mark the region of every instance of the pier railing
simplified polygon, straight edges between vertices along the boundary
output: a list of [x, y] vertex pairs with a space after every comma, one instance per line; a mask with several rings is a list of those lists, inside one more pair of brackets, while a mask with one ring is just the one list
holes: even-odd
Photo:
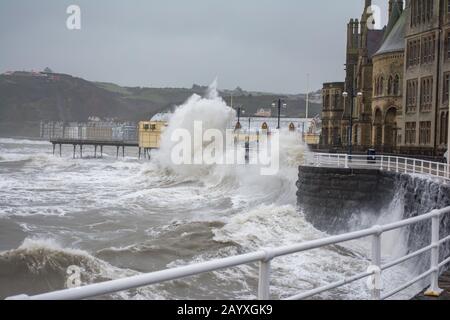
[[[271, 262], [275, 259], [280, 257], [304, 252], [350, 241], [371, 237], [372, 241], [371, 258], [369, 262], [367, 271], [348, 277], [336, 282], [304, 292], [300, 292], [296, 295], [289, 297], [288, 300], [298, 300], [310, 298], [322, 293], [335, 289], [362, 279], [368, 278], [368, 290], [373, 300], [387, 299], [429, 277], [430, 286], [426, 295], [437, 296], [441, 291], [438, 285], [440, 270], [450, 264], [450, 258], [440, 261], [440, 247], [450, 241], [450, 235], [440, 240], [440, 224], [443, 217], [450, 214], [450, 207], [440, 210], [436, 210], [424, 215], [381, 226], [375, 226], [369, 229], [283, 247], [266, 249], [251, 253], [192, 265], [100, 283], [93, 284], [78, 288], [64, 290], [32, 296], [22, 295], [9, 298], [19, 300], [65, 300], [86, 299], [175, 280], [248, 264], [259, 262], [258, 299], [263, 300], [270, 299]], [[431, 222], [431, 234], [430, 245], [419, 250], [392, 261], [382, 261], [382, 236], [387, 232], [404, 228], [426, 221]], [[404, 283], [400, 286], [388, 292], [384, 292], [382, 288], [382, 276], [384, 271], [431, 251], [430, 267], [427, 271]]]
[[377, 169], [385, 171], [389, 171], [398, 173], [415, 174], [425, 175], [450, 181], [450, 172], [448, 164], [417, 159], [402, 157], [378, 155], [377, 156], [363, 155], [333, 154], [312, 153], [305, 158], [305, 163], [303, 164], [319, 167], [346, 168]]

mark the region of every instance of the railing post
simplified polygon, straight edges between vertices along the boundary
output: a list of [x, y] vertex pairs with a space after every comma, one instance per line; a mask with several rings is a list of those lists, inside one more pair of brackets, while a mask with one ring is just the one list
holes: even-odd
[[396, 173], [399, 173], [399, 159], [400, 158], [396, 157]]
[[345, 155], [345, 168], [348, 169], [349, 167], [349, 155]]
[[381, 164], [381, 168], [379, 169], [383, 170], [383, 156], [381, 156], [381, 162], [380, 160]]
[[271, 264], [271, 260], [261, 260], [260, 263], [259, 277], [258, 292], [258, 299], [261, 300], [269, 300], [270, 298], [270, 276]]
[[[379, 268], [381, 271], [381, 263], [382, 265], [381, 256], [381, 238], [382, 234], [381, 227], [375, 227], [373, 228], [380, 229], [377, 233], [373, 235], [372, 240], [372, 265]], [[381, 288], [377, 286], [377, 282], [375, 284], [372, 291], [372, 299], [375, 300], [380, 300], [381, 298]], [[381, 273], [379, 276], [381, 277]], [[381, 281], [381, 279], [377, 280]]]
[[435, 297], [439, 297], [443, 291], [443, 290], [439, 288], [439, 252], [440, 230], [440, 212], [435, 212], [435, 214], [432, 218], [432, 229], [431, 240], [433, 248], [431, 250], [431, 266], [430, 270], [434, 272], [431, 275], [431, 285], [429, 289], [425, 292], [425, 296]]
[[391, 158], [389, 155], [388, 160], [388, 169], [386, 170], [391, 171]]

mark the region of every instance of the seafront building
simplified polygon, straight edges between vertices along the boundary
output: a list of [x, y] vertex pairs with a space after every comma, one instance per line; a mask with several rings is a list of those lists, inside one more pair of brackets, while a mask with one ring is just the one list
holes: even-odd
[[348, 128], [348, 122], [344, 121], [348, 114], [344, 113], [343, 93], [345, 90], [345, 82], [336, 82], [334, 83], [325, 83], [323, 87], [323, 101], [322, 124], [322, 144], [329, 146], [338, 146], [342, 145]]
[[[388, 0], [389, 8], [389, 22], [382, 30], [371, 30], [370, 19], [372, 1], [365, 0], [365, 7], [361, 20], [350, 19], [347, 28], [346, 78], [342, 90], [342, 83], [325, 83], [323, 87], [323, 129], [321, 143], [323, 148], [345, 148], [348, 144], [352, 132], [351, 140], [355, 150], [362, 151], [373, 148], [380, 152], [435, 157], [442, 157], [448, 146], [450, 59], [450, 0]], [[349, 97], [343, 100], [337, 98], [336, 94], [343, 90], [349, 93]], [[352, 120], [353, 126], [350, 131], [350, 115], [353, 104]]]

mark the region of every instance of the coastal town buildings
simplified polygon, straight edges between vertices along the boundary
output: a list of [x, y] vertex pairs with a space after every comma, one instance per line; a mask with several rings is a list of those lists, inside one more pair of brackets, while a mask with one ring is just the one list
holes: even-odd
[[[355, 150], [364, 151], [374, 147], [378, 152], [440, 157], [447, 151], [449, 133], [448, 129], [450, 64], [450, 0], [388, 0], [389, 10], [388, 24], [382, 30], [373, 30], [367, 21], [371, 21], [371, 0], [365, 0], [365, 8], [360, 21], [353, 19], [348, 23], [347, 32], [346, 75], [344, 91], [348, 92], [348, 98], [343, 103], [343, 112], [330, 113], [329, 101], [334, 93], [330, 89], [330, 83], [325, 83], [323, 88], [324, 102], [323, 114], [324, 124], [321, 142], [323, 147], [340, 147], [345, 148], [350, 140], [349, 133], [352, 132], [352, 142]], [[353, 125], [350, 131], [350, 109]], [[333, 122], [333, 128], [341, 127], [341, 130], [330, 129]]]

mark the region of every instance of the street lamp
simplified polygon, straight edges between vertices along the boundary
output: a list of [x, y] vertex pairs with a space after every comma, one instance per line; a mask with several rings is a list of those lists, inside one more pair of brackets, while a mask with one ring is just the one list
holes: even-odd
[[[363, 97], [363, 93], [362, 92], [358, 92], [355, 96], [355, 94], [356, 93], [352, 92], [351, 101], [350, 119], [349, 128], [349, 135], [348, 139], [349, 147], [349, 152], [348, 150], [349, 155], [352, 155], [353, 132], [353, 121], [354, 103], [354, 99], [357, 98], [361, 98]], [[344, 91], [342, 95], [344, 99], [347, 99], [349, 97], [349, 93]], [[344, 100], [344, 104], [345, 106], [345, 102]]]
[[242, 106], [239, 106], [237, 110], [238, 120], [238, 121], [236, 125], [236, 130], [241, 129], [242, 127], [240, 122], [241, 114], [243, 115], [245, 114], [245, 110], [244, 109]]
[[279, 100], [273, 102], [272, 105], [273, 109], [274, 108], [278, 107], [278, 124], [277, 128], [279, 131], [280, 127], [281, 111], [281, 108], [287, 109], [287, 105], [284, 100], [280, 99], [277, 99]]

